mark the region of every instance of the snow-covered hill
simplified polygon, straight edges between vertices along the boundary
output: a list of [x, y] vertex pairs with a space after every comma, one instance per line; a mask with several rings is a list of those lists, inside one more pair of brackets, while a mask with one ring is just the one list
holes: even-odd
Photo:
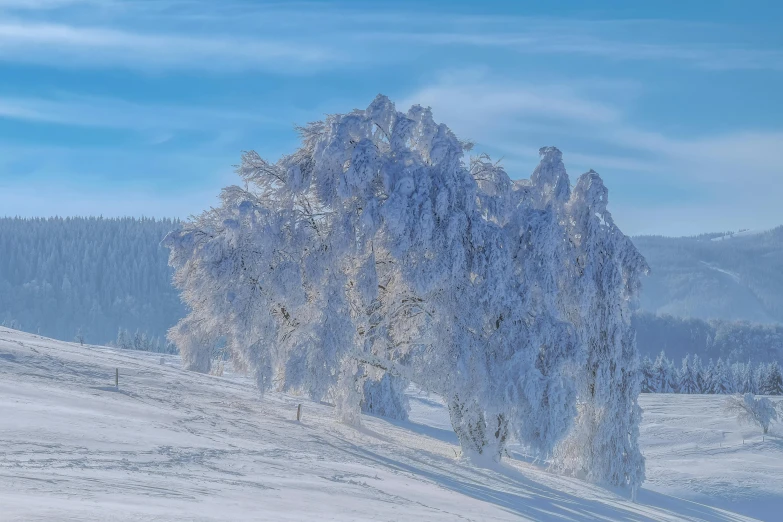
[[734, 234], [707, 234], [696, 237], [673, 238], [656, 236], [633, 237], [634, 244], [645, 257], [651, 268], [651, 274], [644, 279], [640, 302], [643, 310], [660, 314], [707, 319], [742, 320], [765, 323], [783, 322], [783, 226], [767, 231], [744, 231]]
[[[331, 407], [276, 393], [261, 398], [249, 379], [238, 375], [212, 376], [182, 371], [175, 357], [64, 343], [0, 327], [0, 520], [24, 521], [39, 520], [477, 520], [749, 520], [733, 511], [771, 520], [783, 506], [783, 441], [774, 434], [764, 442], [720, 413], [720, 397], [658, 396], [642, 398], [646, 414], [642, 429], [649, 479], [635, 504], [628, 501], [627, 492], [609, 490], [574, 479], [556, 476], [524, 458], [519, 447], [506, 465], [486, 468], [463, 461], [440, 400], [413, 393], [411, 422], [402, 423], [366, 416], [359, 430], [335, 422]], [[303, 422], [296, 423], [296, 405], [303, 402]], [[115, 367], [119, 369], [119, 389], [114, 388]]]

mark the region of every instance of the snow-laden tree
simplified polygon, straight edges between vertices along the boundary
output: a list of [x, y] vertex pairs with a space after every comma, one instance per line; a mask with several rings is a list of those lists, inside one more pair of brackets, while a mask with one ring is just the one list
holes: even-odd
[[669, 384], [672, 393], [681, 393], [680, 388], [680, 380], [681, 378], [680, 371], [675, 365], [673, 360], [667, 360], [668, 367], [666, 372], [670, 380], [670, 384]]
[[755, 398], [750, 392], [743, 395], [732, 395], [726, 399], [724, 406], [727, 413], [736, 416], [739, 421], [743, 423], [756, 425], [760, 427], [765, 435], [768, 431], [770, 424], [778, 419], [778, 412], [774, 404], [768, 399], [764, 397]]
[[402, 391], [411, 382], [446, 399], [453, 427], [465, 453], [500, 458], [511, 437], [539, 453], [548, 456], [560, 441], [560, 468], [613, 484], [638, 484], [644, 473], [637, 442], [640, 411], [636, 402], [640, 380], [630, 313], [646, 264], [627, 238], [617, 229], [607, 209], [607, 190], [595, 172], [582, 175], [572, 191], [559, 150], [547, 146], [530, 180], [512, 182], [502, 167], [482, 155], [463, 161], [470, 145], [460, 141], [445, 125], [434, 122], [430, 110], [415, 106], [404, 114], [381, 95], [366, 109], [329, 117], [301, 128], [302, 147], [272, 164], [252, 152], [244, 154], [238, 172], [245, 186], [225, 188], [219, 205], [188, 222], [166, 238], [176, 283], [191, 311], [169, 334], [181, 349], [186, 366], [199, 371], [209, 370], [210, 350], [218, 343], [253, 371], [260, 390], [278, 389], [297, 391], [334, 402], [343, 421], [357, 424], [361, 410], [404, 419], [407, 407]]
[[703, 384], [702, 393], [710, 394], [714, 393], [714, 376], [716, 367], [714, 362], [712, 358], [710, 358], [706, 367], [703, 368], [702, 379]]
[[694, 374], [696, 378], [696, 385], [697, 389], [696, 393], [705, 393], [706, 391], [707, 384], [705, 380], [705, 369], [702, 363], [701, 359], [698, 354], [694, 354], [693, 356], [691, 365], [693, 369]]
[[682, 362], [682, 366], [679, 375], [678, 393], [689, 394], [695, 394], [699, 393], [699, 388], [696, 375], [694, 371], [690, 356], [686, 355]]
[[661, 351], [654, 364], [647, 356], [641, 362], [642, 384], [642, 391], [652, 393], [707, 393], [714, 394], [753, 393], [776, 395], [783, 395], [783, 375], [777, 362], [755, 364], [750, 361], [743, 363], [737, 362], [731, 363], [720, 358], [716, 363], [710, 360], [708, 367], [704, 368], [698, 355], [687, 354], [682, 360], [680, 371], [675, 371], [673, 362], [666, 358], [665, 353]]
[[734, 380], [737, 392], [742, 394], [747, 393], [757, 394], [757, 389], [754, 370], [751, 362], [745, 363], [734, 363], [731, 367], [733, 379]]
[[[577, 374], [578, 396], [578, 413], [574, 428], [555, 453], [556, 467], [600, 482], [636, 486], [644, 480], [644, 459], [638, 445], [641, 410], [637, 402], [641, 381], [634, 331], [629, 321], [640, 289], [640, 277], [650, 269], [629, 238], [619, 230], [608, 211], [608, 191], [597, 173], [590, 171], [579, 177], [567, 206], [569, 213], [569, 239], [574, 248], [574, 284], [568, 285], [567, 302], [579, 307], [571, 312], [578, 336], [586, 351], [586, 366]], [[556, 176], [549, 184], [553, 200], [565, 197], [566, 183]]]
[[719, 358], [710, 375], [711, 376], [709, 393], [718, 394], [728, 394], [733, 393], [735, 388], [729, 368], [721, 357]]
[[653, 367], [653, 371], [655, 383], [655, 393], [673, 393], [675, 390], [675, 384], [676, 378], [672, 373], [673, 367], [670, 361], [666, 358], [665, 353], [661, 351], [655, 361]]
[[760, 394], [767, 395], [783, 395], [783, 376], [779, 365], [775, 360], [775, 362], [760, 365], [758, 372], [758, 389]]
[[640, 370], [642, 374], [641, 391], [643, 393], [654, 393], [656, 390], [653, 369], [653, 363], [648, 356], [644, 356], [640, 364]]

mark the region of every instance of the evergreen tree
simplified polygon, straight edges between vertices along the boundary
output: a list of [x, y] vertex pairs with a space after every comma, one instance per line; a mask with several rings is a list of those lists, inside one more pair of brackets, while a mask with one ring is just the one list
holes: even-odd
[[720, 357], [715, 365], [711, 376], [710, 393], [717, 394], [729, 394], [733, 393], [734, 389], [729, 370], [722, 358]]
[[755, 378], [758, 391], [759, 395], [768, 395], [771, 389], [770, 382], [770, 374], [771, 366], [764, 363], [758, 364], [755, 374]]
[[703, 389], [702, 393], [709, 394], [715, 393], [714, 390], [715, 387], [714, 382], [715, 364], [712, 358], [709, 358], [708, 365], [704, 368], [703, 377]]
[[656, 393], [655, 376], [653, 367], [653, 363], [648, 356], [644, 356], [641, 363], [640, 370], [642, 375], [641, 392], [644, 393]]
[[661, 351], [656, 360], [653, 368], [655, 383], [655, 393], [672, 393], [673, 389], [672, 385], [673, 379], [670, 373], [671, 367], [668, 360], [665, 355], [664, 351]]
[[705, 369], [702, 364], [701, 358], [695, 354], [692, 359], [691, 367], [696, 381], [696, 393], [706, 393]]
[[758, 385], [760, 394], [765, 395], [783, 395], [783, 378], [779, 364], [776, 361], [771, 363], [760, 366], [759, 373], [759, 381]]
[[679, 383], [678, 392], [686, 394], [695, 394], [699, 393], [699, 389], [696, 376], [694, 373], [693, 367], [691, 363], [690, 355], [686, 355], [682, 362], [681, 370], [679, 373]]
[[681, 393], [679, 389], [680, 374], [679, 371], [672, 360], [667, 359], [666, 364], [666, 378], [668, 379], [667, 386], [671, 393]]
[[770, 365], [770, 368], [768, 374], [768, 379], [767, 390], [769, 395], [783, 395], [783, 375], [781, 375], [781, 368], [777, 361], [773, 361]]

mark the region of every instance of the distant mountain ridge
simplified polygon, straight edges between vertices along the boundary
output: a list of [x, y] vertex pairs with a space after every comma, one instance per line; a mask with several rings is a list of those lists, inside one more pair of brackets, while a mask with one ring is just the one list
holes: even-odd
[[631, 239], [651, 266], [651, 274], [644, 279], [640, 302], [641, 310], [657, 314], [669, 314], [677, 317], [767, 323], [783, 323], [783, 225], [771, 230], [758, 232], [745, 230], [735, 233], [715, 233], [689, 237], [674, 238], [659, 236], [638, 236]]

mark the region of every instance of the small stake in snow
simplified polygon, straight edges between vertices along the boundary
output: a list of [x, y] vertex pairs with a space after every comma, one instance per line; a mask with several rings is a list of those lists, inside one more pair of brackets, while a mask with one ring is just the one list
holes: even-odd
[[631, 491], [631, 501], [634, 503], [636, 503], [637, 499], [637, 492], [638, 486], [632, 486]]
[[299, 403], [297, 409], [297, 422], [300, 422], [301, 420], [301, 413], [302, 407], [301, 403]]
[[115, 387], [118, 388], [118, 384], [119, 372], [118, 368], [116, 368], [115, 377]]

